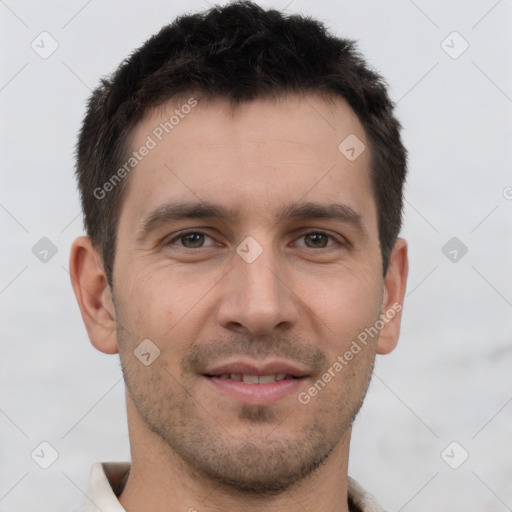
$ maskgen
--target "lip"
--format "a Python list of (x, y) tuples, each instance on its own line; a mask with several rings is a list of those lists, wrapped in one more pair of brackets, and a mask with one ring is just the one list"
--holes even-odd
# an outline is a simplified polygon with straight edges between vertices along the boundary
[[(203, 373), (202, 377), (209, 385), (213, 387), (216, 393), (220, 392), (244, 405), (270, 405), (291, 395), (296, 396), (307, 380), (308, 374), (306, 370), (286, 361), (274, 360), (263, 362), (238, 361), (226, 362), (209, 368)], [(222, 379), (217, 376), (228, 374), (242, 374), (256, 376), (272, 375), (282, 373), (295, 377), (295, 378), (260, 384), (245, 383), (231, 379)]]
[(300, 387), (304, 385), (306, 378), (287, 379), (270, 383), (260, 384), (249, 384), (230, 379), (221, 379), (217, 377), (211, 377), (203, 375), (202, 377), (214, 388), (216, 392), (221, 392), (226, 395), (245, 405), (269, 405), (287, 397), (291, 395), (297, 396)]
[(245, 361), (236, 361), (228, 362), (215, 366), (210, 367), (202, 374), (206, 376), (216, 376), (226, 374), (238, 373), (242, 374), (259, 376), (283, 373), (296, 377), (306, 377), (309, 373), (304, 369), (299, 367), (286, 361), (274, 360), (261, 363)]

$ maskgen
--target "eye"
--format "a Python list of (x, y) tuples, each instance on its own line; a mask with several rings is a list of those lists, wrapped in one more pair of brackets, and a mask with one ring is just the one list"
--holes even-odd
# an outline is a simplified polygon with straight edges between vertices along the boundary
[[(176, 236), (169, 241), (167, 245), (172, 245), (179, 241), (178, 245), (188, 249), (198, 249), (206, 246), (213, 245), (214, 241), (211, 237), (201, 232), (194, 231), (192, 232), (182, 233)], [(210, 241), (210, 243), (206, 242)]]
[(298, 240), (302, 240), (305, 242), (302, 244), (298, 244), (299, 246), (304, 247), (316, 249), (321, 249), (333, 245), (334, 241), (333, 237), (323, 232), (311, 232), (305, 234), (301, 236)]

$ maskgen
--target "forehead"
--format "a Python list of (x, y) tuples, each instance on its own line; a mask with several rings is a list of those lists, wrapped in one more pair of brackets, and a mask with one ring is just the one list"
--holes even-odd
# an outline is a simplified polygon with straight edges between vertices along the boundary
[[(170, 202), (191, 199), (225, 203), (244, 217), (273, 210), (277, 204), (298, 202), (302, 200), (346, 203), (365, 216), (372, 216), (374, 206), (370, 173), (370, 151), (365, 132), (356, 114), (343, 99), (326, 99), (316, 94), (290, 95), (277, 99), (259, 99), (234, 106), (222, 99), (203, 101), (197, 96), (182, 96), (148, 112), (133, 130), (130, 150), (146, 154), (137, 163), (130, 175), (123, 210), (129, 210), (134, 221), (156, 207)], [(146, 146), (149, 151), (141, 151)]]

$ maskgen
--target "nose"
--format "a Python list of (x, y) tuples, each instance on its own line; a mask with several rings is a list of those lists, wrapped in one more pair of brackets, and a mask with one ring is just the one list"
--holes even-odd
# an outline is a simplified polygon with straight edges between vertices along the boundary
[(271, 249), (265, 249), (255, 261), (249, 263), (235, 253), (234, 260), (234, 267), (228, 274), (224, 282), (223, 291), (217, 311), (219, 324), (225, 328), (241, 333), (248, 332), (255, 336), (273, 334), (277, 328), (283, 331), (289, 330), (296, 324), (299, 317), (299, 299), (293, 292), (293, 284), (281, 268)]

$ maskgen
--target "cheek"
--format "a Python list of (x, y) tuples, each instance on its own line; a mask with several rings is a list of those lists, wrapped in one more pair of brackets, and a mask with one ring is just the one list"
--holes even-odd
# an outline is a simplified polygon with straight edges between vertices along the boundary
[(373, 325), (379, 317), (382, 297), (382, 282), (375, 274), (374, 268), (367, 267), (366, 272), (355, 273), (344, 270), (331, 277), (324, 286), (317, 287), (315, 293), (309, 293), (306, 304), (311, 310), (316, 318), (321, 319), (320, 328), (323, 334), (320, 338), (331, 340), (326, 348), (331, 353), (337, 355), (347, 347), (366, 328)]
[(206, 315), (205, 307), (208, 301), (201, 300), (209, 288), (205, 282), (200, 283), (186, 279), (181, 279), (169, 270), (150, 268), (145, 269), (132, 270), (130, 279), (127, 272), (124, 281), (128, 286), (120, 287), (118, 300), (120, 319), (128, 332), (133, 343), (138, 344), (137, 340), (150, 339), (163, 351), (172, 346), (173, 353), (180, 354), (196, 339), (197, 330), (201, 327), (198, 319)]

